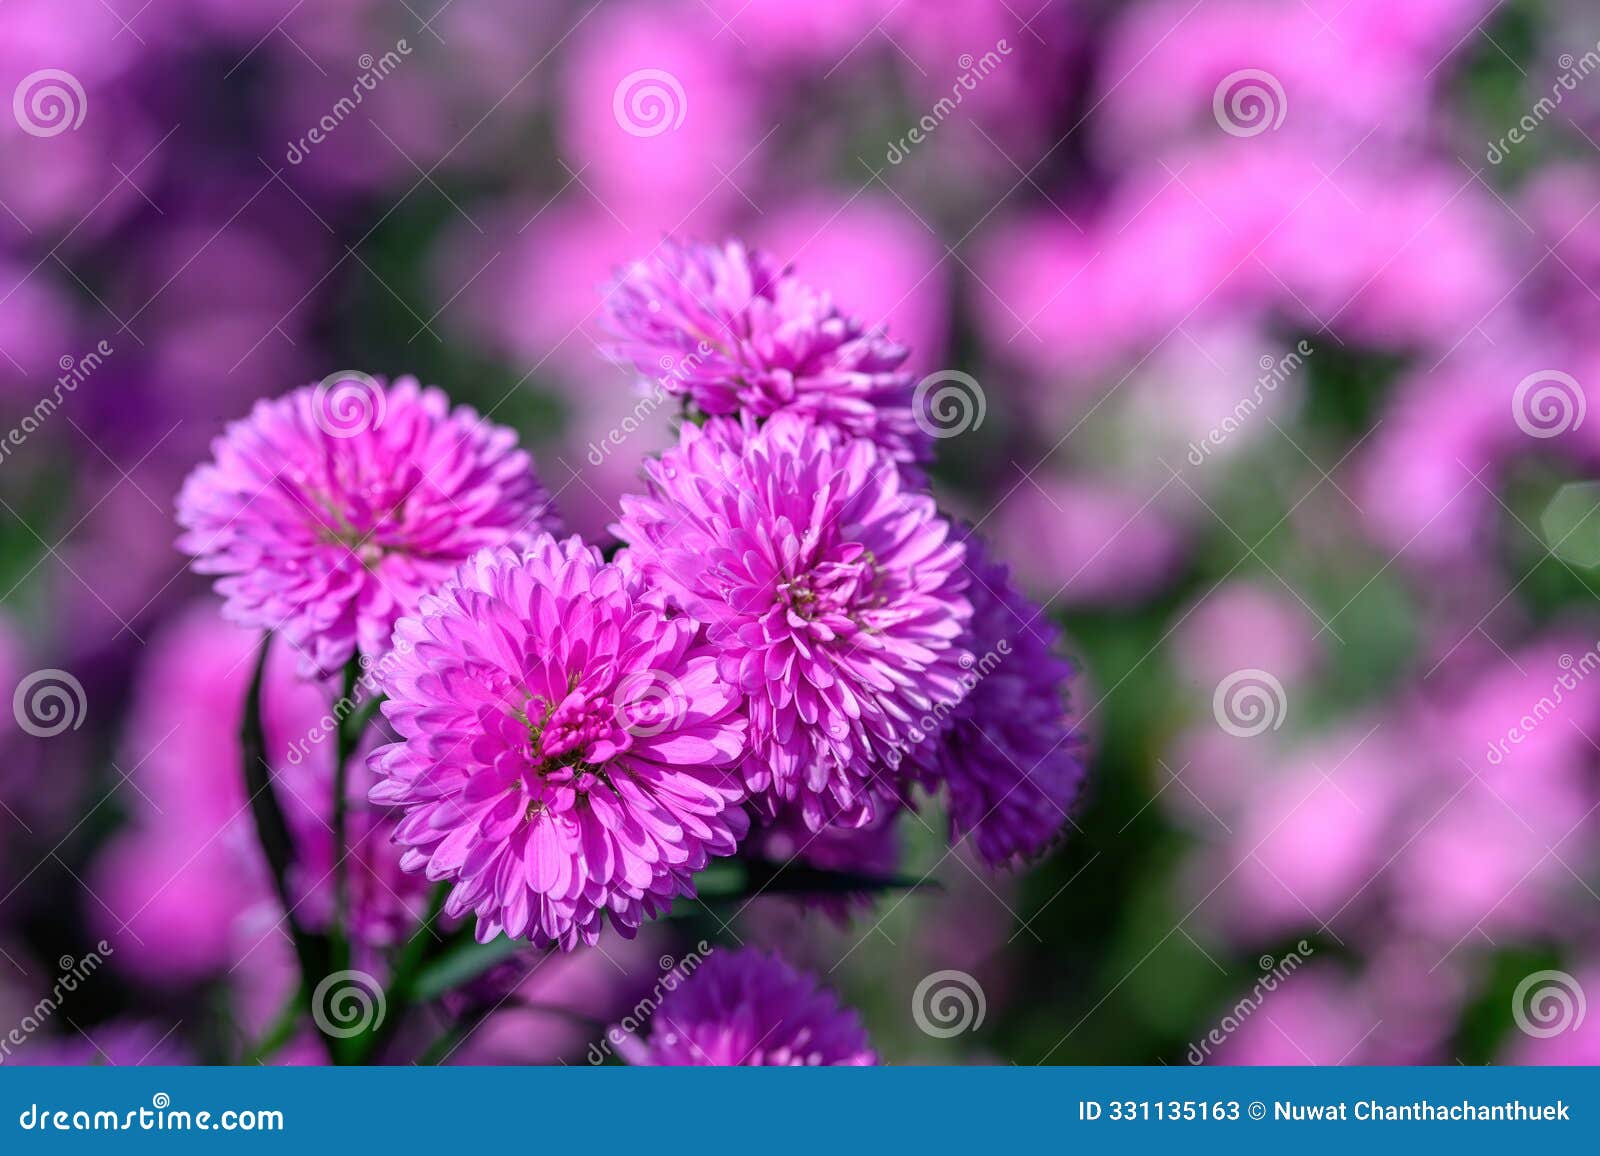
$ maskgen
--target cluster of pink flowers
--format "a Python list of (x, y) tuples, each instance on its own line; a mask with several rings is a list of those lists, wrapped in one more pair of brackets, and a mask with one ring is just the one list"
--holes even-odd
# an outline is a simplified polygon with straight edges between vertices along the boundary
[[(577, 537), (558, 539), (550, 498), (512, 434), (407, 378), (389, 384), (355, 373), (298, 390), (231, 426), (179, 494), (180, 547), (218, 581), (228, 619), (286, 639), (307, 679), (372, 671), (392, 741), (370, 752), (370, 800), (399, 850), (399, 871), (446, 885), (445, 918), (474, 917), (480, 942), (504, 935), (566, 950), (597, 943), (606, 922), (626, 938), (696, 889), (695, 876), (715, 858), (745, 855), (772, 871), (798, 861), (813, 870), (868, 870), (887, 886), (896, 864), (894, 816), (943, 791), (953, 840), (998, 866), (1040, 855), (1067, 822), (1083, 776), (1066, 694), (1072, 667), (1054, 655), (1055, 631), (973, 539), (940, 512), (920, 469), (933, 442), (914, 413), (906, 350), (867, 329), (785, 268), (740, 246), (669, 245), (625, 273), (610, 302), (618, 346), (644, 372), (676, 360), (683, 415), (677, 445), (646, 465), (644, 492), (623, 499), (612, 557)], [(687, 1027), (651, 1037), (652, 1062), (872, 1063), (860, 1025), (781, 961), (750, 955), (720, 961), (674, 1002)], [(996, 647), (1016, 659), (997, 671), (978, 658)], [(329, 799), (325, 782), (296, 791), (299, 798)], [(334, 869), (313, 855), (301, 872)]]

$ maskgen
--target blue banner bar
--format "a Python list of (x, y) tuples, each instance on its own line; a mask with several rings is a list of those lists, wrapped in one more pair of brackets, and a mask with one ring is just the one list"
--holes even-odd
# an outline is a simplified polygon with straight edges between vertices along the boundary
[(1529, 1141), (1593, 1151), (1600, 1117), (1595, 1069), (1425, 1068), (1421, 1069), (915, 1068), (776, 1070), (748, 1069), (411, 1068), (384, 1069), (60, 1068), (0, 1070), (0, 1153), (84, 1148), (168, 1151), (176, 1145), (288, 1148), (332, 1143), (400, 1146), (527, 1143), (560, 1151), (610, 1150), (638, 1145), (722, 1149), (735, 1142), (762, 1152), (830, 1156), (835, 1146), (882, 1140), (910, 1150), (979, 1152), (1022, 1141), (1042, 1141), (1067, 1151), (1074, 1142), (1151, 1149), (1174, 1144), (1237, 1144), (1267, 1137), (1305, 1151), (1342, 1150), (1377, 1137), (1395, 1144)]

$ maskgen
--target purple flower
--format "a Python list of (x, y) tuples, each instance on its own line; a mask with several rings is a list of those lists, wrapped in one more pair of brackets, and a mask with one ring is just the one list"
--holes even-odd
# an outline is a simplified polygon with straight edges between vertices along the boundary
[(948, 712), (943, 731), (912, 747), (910, 761), (927, 787), (947, 790), (952, 843), (972, 834), (979, 854), (991, 865), (1012, 865), (1043, 852), (1065, 824), (1084, 777), (1079, 740), (1068, 716), (1066, 687), (1074, 668), (1054, 652), (1060, 632), (1046, 614), (1019, 593), (1006, 566), (990, 560), (980, 539), (967, 541), (968, 592), (973, 608), (970, 633), (964, 642), (974, 656), (965, 677), (965, 694)]
[(649, 1040), (626, 1049), (626, 1059), (641, 1066), (869, 1066), (878, 1063), (857, 1013), (841, 1007), (831, 991), (819, 987), (813, 977), (797, 971), (779, 957), (750, 949), (714, 952), (682, 985), (667, 993), (654, 1013)]
[(343, 666), (357, 650), (373, 661), (386, 653), (394, 623), (466, 558), (482, 547), (525, 543), (553, 524), (549, 498), (512, 431), (488, 423), (469, 407), (450, 410), (445, 394), (406, 377), (389, 386), (353, 373), (255, 406), (249, 419), (233, 423), (213, 444), (215, 460), (193, 470), (178, 497), (179, 549), (194, 556), (197, 572), (222, 575), (215, 587), (226, 599), (224, 617), (250, 627), (280, 631), (302, 655), (301, 673), (307, 677)]
[(405, 809), (395, 838), (408, 848), (402, 866), (455, 884), (445, 909), (452, 916), (474, 911), (481, 942), (501, 932), (567, 948), (597, 941), (604, 910), (624, 936), (669, 906), (674, 895), (693, 895), (691, 876), (714, 856), (730, 855), (748, 828), (736, 763), (744, 752), (745, 722), (738, 712), (738, 694), (717, 679), (716, 660), (689, 619), (668, 616), (649, 602), (633, 567), (606, 563), (576, 537), (560, 543), (544, 534), (524, 554), (507, 548), (481, 552), (397, 626), (385, 713), (402, 740), (376, 751), (371, 765), (380, 778), (371, 799)]
[(898, 461), (919, 461), (929, 456), (930, 440), (913, 419), (911, 374), (900, 371), (909, 351), (840, 311), (827, 293), (814, 289), (762, 253), (747, 251), (741, 243), (682, 245), (668, 240), (656, 257), (635, 264), (622, 274), (609, 300), (610, 324), (619, 337), (611, 349), (671, 395), (687, 397), (707, 416), (748, 414), (760, 420), (781, 412), (795, 412), (850, 435), (870, 438)]
[(964, 595), (963, 550), (927, 495), (906, 491), (894, 461), (865, 439), (852, 439), (785, 413), (756, 430), (753, 420), (714, 419), (704, 430), (686, 425), (679, 445), (646, 467), (649, 493), (623, 499), (618, 535), (631, 544), (639, 566), (673, 603), (707, 624), (723, 678), (744, 692), (750, 721), (751, 756), (745, 764), (746, 781), (770, 815), (779, 801), (799, 801), (805, 821), (814, 831), (833, 821), (860, 826), (871, 822), (897, 788), (882, 762), (915, 720), (937, 700), (957, 697), (961, 672), (958, 645), (972, 611)]

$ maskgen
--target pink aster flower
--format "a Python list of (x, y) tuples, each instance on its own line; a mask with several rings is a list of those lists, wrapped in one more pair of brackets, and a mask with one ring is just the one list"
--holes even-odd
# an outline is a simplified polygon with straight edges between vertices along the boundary
[(609, 298), (610, 325), (619, 336), (611, 350), (671, 395), (689, 398), (702, 413), (715, 416), (746, 414), (759, 418), (792, 411), (852, 435), (872, 439), (899, 461), (925, 459), (931, 443), (912, 417), (912, 376), (900, 369), (909, 351), (837, 309), (830, 296), (797, 279), (789, 269), (739, 243), (682, 245), (668, 240), (656, 256), (625, 269)]
[(679, 445), (646, 467), (648, 494), (624, 499), (617, 534), (630, 544), (637, 563), (670, 600), (707, 625), (722, 677), (744, 693), (750, 722), (751, 757), (745, 763), (746, 780), (770, 815), (779, 801), (799, 801), (805, 821), (814, 831), (833, 821), (859, 826), (872, 822), (896, 787), (881, 761), (933, 702), (957, 695), (961, 670), (958, 645), (972, 611), (964, 595), (963, 550), (928, 496), (907, 490), (893, 460), (866, 439), (849, 439), (791, 414), (780, 414), (758, 430), (753, 421), (715, 420), (703, 430), (686, 425)]
[(989, 559), (979, 538), (967, 541), (968, 592), (973, 608), (970, 633), (963, 643), (973, 652), (960, 697), (948, 711), (942, 732), (911, 748), (911, 760), (925, 785), (947, 791), (952, 842), (971, 834), (980, 856), (992, 865), (1011, 865), (1042, 852), (1066, 824), (1084, 776), (1079, 743), (1067, 710), (1067, 685), (1074, 668), (1055, 653), (1059, 632), (1047, 615), (1018, 592), (1006, 567)]
[(353, 374), (257, 404), (249, 418), (235, 423), (213, 445), (215, 459), (192, 472), (178, 497), (178, 520), (186, 529), (178, 548), (194, 556), (197, 572), (222, 575), (215, 587), (225, 598), (224, 617), (247, 626), (282, 632), (302, 655), (301, 672), (305, 677), (339, 668), (358, 651), (374, 661), (387, 652), (394, 623), (466, 558), (482, 547), (523, 544), (553, 525), (549, 498), (511, 430), (489, 424), (468, 406), (451, 410), (444, 394), (407, 376), (390, 385)]
[(405, 810), (395, 838), (407, 848), (402, 866), (454, 884), (445, 912), (476, 914), (478, 939), (486, 942), (502, 931), (544, 945), (597, 941), (605, 910), (624, 936), (692, 889), (691, 876), (714, 856), (730, 855), (748, 828), (736, 764), (744, 751), (745, 721), (738, 715), (738, 695), (717, 678), (716, 660), (689, 619), (668, 616), (649, 602), (633, 567), (605, 563), (576, 537), (560, 542), (544, 534), (524, 554), (508, 548), (481, 552), (398, 625), (384, 712), (401, 739), (375, 753), (373, 800)]
[(841, 1006), (832, 992), (819, 987), (814, 978), (797, 971), (779, 957), (750, 949), (715, 952), (681, 985), (665, 996), (653, 1015), (648, 1042), (635, 1041), (624, 1055), (633, 1064), (655, 1066), (867, 1066), (878, 1063), (857, 1013)]

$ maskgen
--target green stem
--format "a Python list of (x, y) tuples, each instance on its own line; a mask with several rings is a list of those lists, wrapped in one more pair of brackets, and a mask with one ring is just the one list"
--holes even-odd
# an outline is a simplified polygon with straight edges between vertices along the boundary
[(332, 824), (333, 831), (334, 893), (332, 930), (333, 941), (332, 964), (335, 971), (348, 968), (350, 961), (349, 935), (347, 926), (349, 902), (349, 872), (347, 864), (348, 788), (349, 764), (361, 737), (361, 728), (346, 725), (356, 712), (345, 715), (346, 704), (352, 709), (361, 670), (358, 658), (352, 657), (345, 667), (341, 695), (334, 705), (332, 717), (338, 721)]
[(416, 930), (396, 954), (385, 996), (386, 1006), (384, 1019), (371, 1031), (346, 1042), (345, 1063), (365, 1064), (373, 1061), (393, 1037), (415, 1001), (417, 978), (424, 965), (434, 954), (431, 950), (432, 928), (441, 913), (451, 888), (449, 883), (440, 883), (433, 889), (426, 914)]
[(742, 860), (743, 877), (738, 886), (721, 889), (700, 887), (697, 898), (705, 902), (735, 902), (765, 895), (837, 895), (874, 894), (891, 891), (939, 890), (938, 884), (903, 875), (881, 876), (825, 869), (796, 864), (781, 865), (758, 859)]
[(264, 1063), (272, 1058), (293, 1036), (299, 1024), (300, 1016), (309, 998), (307, 990), (302, 984), (292, 992), (261, 1039), (249, 1052), (244, 1062), (254, 1064)]
[(509, 940), (503, 934), (485, 945), (477, 942), (471, 924), (467, 922), (442, 944), (436, 945), (430, 952), (425, 964), (416, 974), (412, 994), (416, 1002), (426, 1002), (471, 983), (503, 962), (523, 954), (534, 955), (535, 951), (528, 943)]
[(455, 1049), (487, 1016), (487, 1011), (454, 1025), (435, 1040), (423, 1053), (417, 1062), (421, 1066), (439, 1066)]
[(249, 805), (275, 893), (281, 903), (301, 974), (300, 980), (303, 990), (309, 993), (329, 970), (330, 954), (327, 938), (309, 933), (297, 918), (288, 880), (295, 858), (293, 840), (273, 786), (271, 769), (266, 758), (266, 743), (261, 707), (265, 672), (272, 639), (270, 632), (263, 639), (245, 699), (241, 731), (243, 772)]
[(365, 733), (366, 728), (379, 711), (387, 697), (380, 693), (375, 693), (366, 701), (360, 704), (357, 710), (348, 717), (346, 723), (357, 737)]

